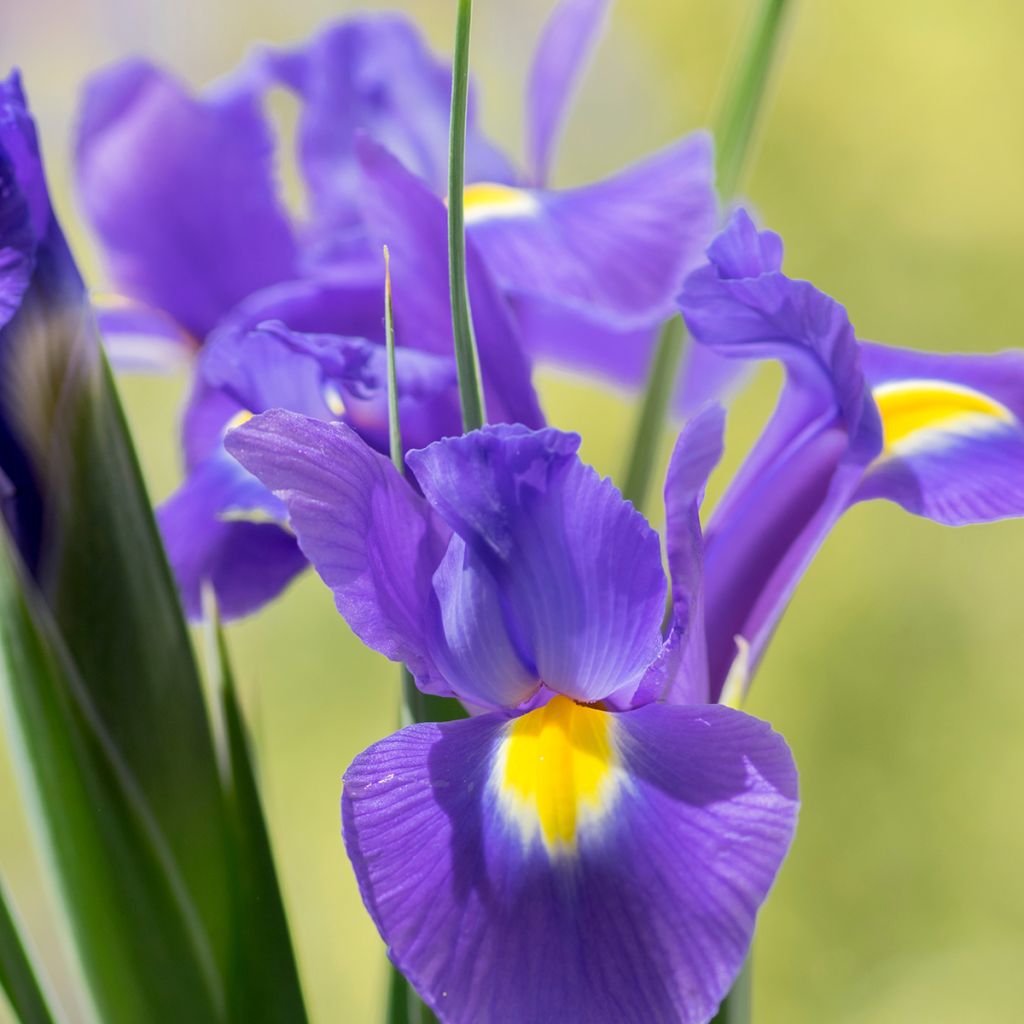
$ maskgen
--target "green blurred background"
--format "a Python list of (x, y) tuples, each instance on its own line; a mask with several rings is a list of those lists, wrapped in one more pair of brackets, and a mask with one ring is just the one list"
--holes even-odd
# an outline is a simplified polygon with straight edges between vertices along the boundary
[[(948, 531), (880, 503), (857, 509), (841, 523), (802, 585), (757, 680), (751, 707), (787, 735), (802, 769), (804, 806), (796, 844), (762, 916), (756, 950), (756, 1019), (763, 1024), (941, 1024), (1018, 1019), (1024, 999), (1024, 800), (1024, 662), (1020, 644), (1024, 524)], [(982, 352), (1019, 344), (1024, 314), (1024, 202), (1019, 193), (1024, 165), (1024, 6), (1012, 0), (795, 1), (787, 49), (746, 192), (766, 221), (787, 239), (789, 272), (810, 278), (846, 303), (860, 336), (911, 346)], [(257, 744), (269, 813), (311, 1012), (316, 1022), (378, 1021), (384, 985), (383, 948), (361, 906), (340, 844), (337, 807), (341, 774), (353, 755), (392, 728), (398, 711), (395, 669), (354, 641), (318, 580), (308, 573), (279, 603), (230, 632)], [(105, 280), (70, 190), (69, 142), (78, 84), (86, 73), (126, 53), (141, 52), (171, 66), (198, 86), (224, 72), (255, 40), (296, 41), (355, 4), (312, 0), (8, 0), (0, 17), (0, 66), (20, 64), (41, 126), (58, 207), (93, 285)], [(727, 59), (753, 0), (622, 0), (573, 112), (558, 165), (558, 184), (575, 184), (608, 172), (708, 120)], [(474, 63), (488, 132), (520, 153), (522, 85), (529, 55), (550, 0), (477, 0)], [(584, 433), (586, 457), (606, 473), (619, 473), (634, 414), (627, 398), (544, 371), (539, 383), (552, 422)], [(0, 863), (64, 992), (69, 975), (29, 844), (5, 752), (0, 748)], [(183, 381), (126, 379), (122, 387), (155, 499), (164, 497), (176, 482), (175, 422)], [(715, 481), (716, 494), (770, 409), (779, 375), (767, 368), (734, 407), (728, 463)], [(448, 50), (453, 0), (395, 3), (420, 19), (437, 49)], [(294, 172), (286, 160), (281, 174), (298, 201)]]

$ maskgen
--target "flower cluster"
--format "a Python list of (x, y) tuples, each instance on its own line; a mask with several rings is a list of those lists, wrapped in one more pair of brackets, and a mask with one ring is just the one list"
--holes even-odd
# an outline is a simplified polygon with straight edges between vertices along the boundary
[[(881, 497), (942, 525), (1024, 516), (1024, 354), (939, 355), (859, 341), (843, 306), (811, 284), (784, 274), (782, 241), (740, 207), (722, 219), (713, 186), (711, 137), (699, 132), (599, 183), (558, 191), (546, 186), (560, 123), (608, 5), (565, 0), (541, 38), (527, 90), (527, 170), (521, 171), (470, 122), (466, 152), (467, 279), (490, 425), (462, 434), (449, 298), (445, 179), (451, 75), (403, 18), (366, 16), (337, 23), (296, 49), (263, 48), (200, 96), (157, 67), (135, 60), (98, 75), (86, 88), (76, 147), (79, 192), (119, 294), (96, 298), (96, 318), (119, 367), (188, 366), (193, 381), (182, 425), (185, 480), (156, 513), (187, 615), (200, 619), (207, 585), (227, 619), (255, 612), (310, 563), (333, 593), (339, 611), (365, 645), (406, 666), (422, 693), (458, 700), (470, 717), (413, 724), (369, 747), (346, 771), (342, 801), (344, 840), (365, 903), (397, 966), (439, 1018), (452, 1024), (538, 1024), (555, 1020), (703, 1024), (713, 1016), (745, 959), (757, 916), (795, 834), (798, 774), (783, 738), (739, 707), (787, 602), (831, 528), (851, 505)], [(533, 362), (546, 358), (631, 388), (642, 380), (659, 324), (681, 314), (694, 343), (674, 405), (685, 420), (664, 481), (665, 536), (578, 456), (580, 437), (547, 426), (530, 378)], [(88, 315), (83, 288), (49, 207), (25, 101), (15, 76), (0, 86), (0, 373), (7, 391), (31, 361), (39, 316)], [(749, 360), (777, 359), (787, 373), (775, 412), (709, 518), (701, 515), (705, 486), (722, 453), (725, 410), (716, 400)], [(29, 565), (38, 561), (44, 492), (18, 404), (5, 396), (0, 408), (4, 516)], [(298, 157), (308, 196), (309, 217), (291, 215), (275, 189), (265, 95), (281, 86), (299, 98)], [(396, 348), (394, 374), (404, 458), (392, 461), (381, 244), (391, 250)]]

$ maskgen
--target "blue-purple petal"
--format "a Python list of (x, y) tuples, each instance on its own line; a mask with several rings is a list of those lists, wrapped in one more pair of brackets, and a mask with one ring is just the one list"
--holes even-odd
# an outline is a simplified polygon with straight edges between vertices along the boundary
[(533, 432), (519, 426), (497, 426), (438, 442), (407, 457), (427, 499), (489, 569), (502, 592), (509, 632), (530, 667), (553, 690), (584, 700), (600, 700), (640, 677), (660, 651), (666, 584), (661, 566), (658, 536), (607, 479), (603, 480), (577, 457), (579, 438), (550, 429)]
[(406, 662), (422, 688), (449, 692), (428, 655), (428, 634), (434, 613), (431, 579), (444, 554), (449, 533), (387, 459), (369, 447), (350, 427), (339, 423), (326, 423), (282, 410), (263, 413), (228, 434), (225, 444), (229, 452), (284, 502), (301, 549), (333, 593), (339, 610), (362, 641), (391, 659)]
[(285, 507), (261, 483), (221, 450), (210, 456), (190, 472), (180, 487), (157, 509), (157, 518), (187, 616), (195, 622), (203, 618), (202, 588), (207, 584), (212, 587), (220, 614), (227, 620), (250, 614), (280, 594), (307, 563), (291, 534), (281, 526), (285, 518)]
[[(1014, 351), (980, 356), (932, 354), (863, 343), (864, 370), (880, 411), (885, 433), (885, 448), (868, 470), (855, 499), (888, 498), (909, 511), (951, 526), (1024, 516), (1024, 352)], [(901, 405), (910, 422), (900, 422)]]
[(692, 419), (679, 435), (669, 466), (664, 489), (666, 517), (665, 534), (672, 596), (674, 628), (680, 632), (680, 662), (665, 699), (677, 704), (699, 704), (710, 700), (704, 601), (703, 538), (700, 517), (700, 511), (708, 478), (723, 454), (725, 415), (721, 406), (710, 406)]
[(750, 667), (755, 666), (794, 588), (836, 519), (843, 513), (864, 471), (881, 449), (881, 424), (862, 375), (859, 346), (844, 308), (809, 283), (788, 278), (781, 271), (782, 247), (777, 235), (759, 231), (741, 209), (709, 249), (709, 263), (688, 277), (679, 304), (695, 339), (719, 355), (735, 359), (777, 358), (784, 363), (788, 376), (774, 416), (717, 507), (706, 530), (705, 603), (711, 695), (718, 696), (737, 653), (737, 636), (750, 644)]
[(445, 725), (415, 725), (382, 741), (360, 755), (346, 773), (343, 806), (344, 839), (366, 904), (396, 963), (445, 1024), (544, 1024), (555, 1020), (615, 1021), (619, 1024), (706, 1024), (735, 977), (749, 945), (758, 908), (766, 896), (791, 840), (797, 812), (795, 770), (785, 743), (764, 724), (720, 706), (682, 707), (653, 705), (612, 716), (621, 774), (613, 810), (580, 832), (575, 850), (553, 857), (539, 840), (527, 841), (507, 814), (495, 776), (495, 762), (512, 723), (499, 713)]
[(169, 313), (191, 333), (201, 339), (233, 305), (258, 288), (294, 276), (296, 251), (290, 226), (275, 193), (271, 170), (272, 142), (258, 93), (250, 89), (224, 90), (216, 97), (195, 98), (176, 80), (146, 62), (133, 59), (94, 76), (85, 89), (76, 145), (78, 188), (84, 210), (101, 240), (112, 278), (120, 292)]
[[(363, 173), (360, 195), (369, 233), (379, 245), (387, 244), (390, 248), (397, 344), (446, 356), (451, 353), (452, 331), (448, 282), (447, 219), (443, 203), (389, 153), (364, 137), (358, 146)], [(470, 239), (467, 244), (467, 270), (469, 291), (489, 420), (519, 422), (535, 428), (544, 422), (530, 378), (530, 366), (524, 354), (512, 315)]]
[[(441, 197), (446, 193), (451, 75), (449, 63), (432, 56), (414, 23), (399, 14), (361, 15), (328, 25), (308, 42), (291, 50), (268, 50), (262, 55), (267, 72), (302, 98), (299, 122), (299, 159), (311, 194), (318, 230), (357, 226), (360, 218), (358, 199), (360, 176), (356, 154), (356, 136), (362, 131), (385, 147)], [(477, 131), (471, 100), (467, 127), (466, 168), (468, 179), (511, 180), (513, 173), (508, 161)]]
[(716, 225), (717, 204), (713, 186), (713, 158), (710, 137), (698, 132), (605, 180), (583, 187), (563, 191), (515, 190), (493, 203), (483, 191), (478, 202), (469, 201), (473, 193), (467, 192), (466, 231), (478, 247), (499, 285), (508, 292), (522, 291), (589, 306), (627, 327), (651, 326), (671, 311), (686, 274), (698, 263)]

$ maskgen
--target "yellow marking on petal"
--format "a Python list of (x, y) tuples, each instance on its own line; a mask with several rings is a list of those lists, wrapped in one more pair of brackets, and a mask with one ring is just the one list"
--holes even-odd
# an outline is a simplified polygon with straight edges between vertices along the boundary
[(882, 420), (885, 454), (898, 452), (921, 442), (934, 441), (940, 433), (970, 433), (1002, 423), (1013, 423), (1015, 418), (1012, 412), (992, 397), (968, 387), (941, 380), (919, 379), (889, 382), (872, 390)]
[(346, 412), (346, 405), (339, 391), (335, 385), (328, 383), (323, 390), (323, 396), (326, 404), (333, 415), (339, 418), (343, 417)]
[(742, 636), (737, 634), (734, 638), (737, 651), (722, 689), (718, 702), (734, 709), (740, 709), (745, 701), (750, 683), (750, 643)]
[(243, 409), (238, 412), (229, 420), (224, 429), (225, 435), (232, 430), (243, 425), (253, 418), (254, 414), (253, 412)]
[(614, 715), (558, 695), (545, 705), (513, 720), (502, 743), (494, 773), (500, 807), (517, 826), (526, 843), (539, 833), (550, 855), (573, 851), (581, 827), (598, 820), (609, 812), (623, 778), (615, 741)]
[(110, 292), (92, 292), (90, 297), (94, 307), (106, 309), (136, 309), (143, 308), (139, 302), (123, 294)]
[(476, 183), (466, 187), (463, 194), (464, 218), (467, 224), (474, 223), (493, 218), (507, 218), (532, 216), (538, 211), (539, 205), (535, 197), (528, 191), (505, 185), (490, 183)]

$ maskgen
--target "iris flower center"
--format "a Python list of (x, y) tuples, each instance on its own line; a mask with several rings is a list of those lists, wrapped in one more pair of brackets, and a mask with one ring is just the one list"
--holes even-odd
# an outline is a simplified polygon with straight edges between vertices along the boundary
[(514, 821), (526, 843), (539, 834), (550, 855), (574, 850), (578, 833), (582, 825), (598, 822), (608, 812), (618, 788), (621, 772), (615, 740), (614, 715), (558, 695), (546, 704), (511, 721), (501, 745), (496, 774), (499, 803), (505, 814)]

